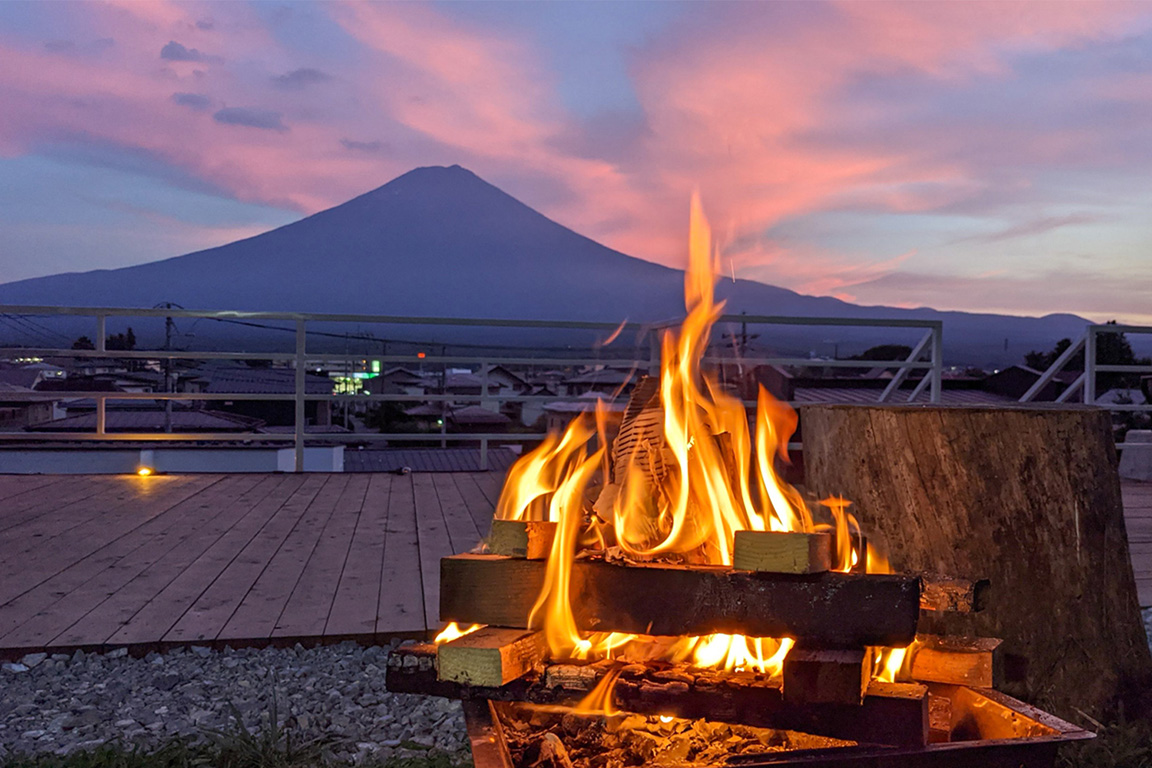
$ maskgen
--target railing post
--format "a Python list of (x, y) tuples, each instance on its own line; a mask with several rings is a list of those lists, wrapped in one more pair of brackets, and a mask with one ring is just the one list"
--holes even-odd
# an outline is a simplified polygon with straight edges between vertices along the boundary
[(96, 435), (102, 435), (106, 434), (106, 398), (102, 394), (96, 397)]
[(651, 328), (648, 330), (650, 351), (648, 376), (658, 376), (660, 373), (660, 357), (661, 353), (660, 338), (660, 334), (656, 328)]
[(1097, 327), (1089, 326), (1087, 330), (1085, 352), (1085, 379), (1083, 387), (1083, 402), (1088, 405), (1094, 405), (1096, 401), (1096, 373), (1097, 341)]
[(942, 396), (942, 381), (943, 359), (942, 334), (943, 326), (941, 321), (932, 327), (932, 357), (930, 401), (933, 404), (940, 404)]
[[(489, 378), (490, 364), (486, 359), (481, 365), (481, 377), (482, 383), (481, 406), (487, 409), (489, 401)], [(486, 437), (481, 439), (480, 444), (480, 471), (487, 471), (488, 467), (488, 441)]]
[(97, 326), (95, 345), (95, 350), (100, 353), (106, 352), (106, 317), (103, 313), (96, 316)]
[(306, 385), (306, 320), (300, 319), (296, 323), (295, 378), (295, 395), (294, 436), (295, 472), (304, 472), (305, 401)]

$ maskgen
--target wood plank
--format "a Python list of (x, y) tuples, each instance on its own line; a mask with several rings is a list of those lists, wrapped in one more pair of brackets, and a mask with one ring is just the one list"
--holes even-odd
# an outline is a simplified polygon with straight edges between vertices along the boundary
[(388, 506), (388, 520), (381, 577), (381, 587), (376, 619), (376, 635), (424, 633), (428, 626), (419, 540), (419, 529), (416, 511), (412, 475), (395, 478), (392, 483)]
[(437, 673), (440, 680), (475, 686), (498, 687), (522, 676), (543, 662), (547, 647), (543, 632), (527, 630), (486, 627), (438, 646)]
[(137, 493), (142, 485), (145, 492), (155, 493), (166, 487), (187, 484), (189, 480), (183, 477), (138, 478), (131, 476), (120, 479), (119, 487), (89, 499), (90, 505), (77, 515), (84, 520), (75, 526), (70, 524), (56, 533), (50, 527), (33, 543), (11, 547), (4, 545), (6, 560), (0, 567), (0, 604), (5, 603), (43, 582), (49, 576), (82, 560), (89, 554), (131, 532), (165, 510), (152, 508), (142, 515)]
[(323, 635), (354, 535), (368, 489), (370, 476), (365, 473), (351, 476), (341, 493), (331, 516), (311, 553), (273, 630), (272, 637), (306, 637)]
[(764, 572), (803, 574), (830, 571), (832, 564), (832, 551), (831, 534), (824, 532), (788, 532), (743, 530), (735, 532), (732, 564), (735, 569)]
[[(829, 573), (806, 575), (755, 573), (708, 566), (622, 565), (579, 559), (572, 566), (571, 593), (580, 597), (571, 605), (578, 628), (588, 631), (615, 631), (657, 635), (743, 634), (756, 637), (792, 637), (820, 647), (857, 647), (867, 645), (903, 647), (914, 639), (920, 614), (920, 580), (916, 577), (888, 574), (859, 574)], [(546, 562), (487, 555), (464, 554), (442, 559), (440, 613), (442, 620), (508, 627), (527, 627), (527, 619), (543, 585)]]
[(556, 533), (558, 524), (553, 522), (532, 520), (493, 520), (491, 533), (488, 538), (488, 550), (493, 554), (531, 559), (545, 559), (549, 556)]
[[(55, 482), (55, 477), (50, 475), (0, 475), (0, 501), (10, 500), (14, 497), (36, 489), (45, 487)], [(4, 514), (0, 510), (0, 520)]]
[(328, 478), (323, 489), (315, 498), (272, 557), (221, 632), (220, 638), (239, 639), (262, 638), (270, 637), (309, 558), (339, 502), (340, 496), (350, 479), (350, 475), (332, 474)]
[(970, 638), (924, 635), (918, 635), (917, 641), (912, 650), (911, 673), (914, 680), (964, 685), (979, 688), (993, 688), (1000, 682), (1000, 652), (1001, 640), (994, 638)]
[(52, 493), (48, 494), (32, 492), (9, 499), (0, 505), (0, 532), (45, 514), (65, 512), (71, 503), (90, 497), (107, 487), (114, 485), (119, 478), (106, 476), (75, 475), (77, 476), (54, 476)]
[(786, 702), (799, 705), (823, 703), (858, 705), (862, 703), (871, 679), (872, 657), (870, 650), (863, 648), (834, 650), (793, 647), (785, 657), (783, 671), (783, 695)]
[[(152, 627), (143, 627), (136, 616), (180, 573), (266, 494), (266, 489), (260, 486), (269, 476), (249, 474), (232, 476), (196, 498), (196, 508), (185, 513), (195, 516), (198, 523), (185, 540), (165, 553), (113, 594), (108, 596), (54, 639), (51, 644), (65, 646), (92, 643), (127, 643), (157, 641), (164, 633)], [(128, 625), (132, 628), (130, 632), (120, 635)]]
[(436, 493), (450, 538), (453, 553), (460, 553), (472, 550), (479, 544), (487, 531), (481, 532), (472, 517), (451, 473), (439, 473), (431, 476)]
[[(748, 672), (734, 673), (702, 671), (683, 666), (654, 669), (637, 663), (621, 668), (612, 692), (612, 704), (620, 710), (645, 714), (671, 715), (687, 719), (705, 718), (760, 727), (792, 730), (873, 744), (913, 746), (925, 745), (928, 735), (928, 690), (924, 685), (871, 683), (862, 705), (825, 704), (795, 705), (784, 701), (779, 680)], [(614, 663), (550, 665), (543, 674), (530, 673), (501, 687), (466, 686), (438, 680), (435, 667), (436, 647), (432, 643), (402, 645), (388, 657), (387, 688), (394, 693), (415, 693), (439, 696), (573, 706), (595, 688), (613, 669)]]
[(277, 509), (272, 517), (212, 582), (181, 617), (163, 639), (170, 642), (207, 641), (219, 638), (225, 626), (279, 548), (327, 482), (330, 475), (308, 473), (303, 482), (286, 502)]
[(490, 529), (496, 505), (489, 501), (484, 492), (477, 483), (475, 473), (452, 473), (453, 479), (481, 535), (487, 535)]
[(195, 533), (180, 547), (189, 551), (175, 559), (175, 549), (168, 557), (168, 572), (175, 575), (111, 638), (114, 643), (152, 642), (165, 638), (169, 631), (219, 574), (270, 519), (303, 481), (303, 477), (292, 475), (265, 475), (264, 479), (235, 503), (248, 508), (229, 525), (219, 525), (219, 534), (214, 540)]
[(494, 509), (496, 508), (505, 481), (506, 473), (493, 471), (477, 473), (472, 475), (474, 480)]
[(345, 563), (324, 629), (325, 637), (343, 637), (373, 635), (375, 631), (388, 524), (389, 503), (393, 476), (380, 473), (370, 475), (369, 483)]
[(443, 625), (440, 619), (440, 560), (453, 554), (451, 540), (433, 483), (432, 475), (428, 473), (412, 473), (411, 477), (416, 515), (421, 579), (423, 589), (426, 629), (436, 631)]
[[(184, 484), (170, 484), (163, 490), (140, 500), (140, 514), (151, 519), (133, 532), (97, 549), (20, 596), (0, 607), (0, 644), (33, 646), (46, 644), (101, 600), (129, 581), (141, 570), (169, 549), (168, 541), (179, 541), (180, 529), (195, 523), (195, 518), (181, 512), (193, 510), (193, 497), (223, 480), (219, 475), (201, 475)], [(24, 628), (19, 643), (10, 633), (34, 619), (43, 629)], [(46, 626), (42, 620), (55, 616)], [(143, 557), (144, 566), (135, 565)]]
[(47, 535), (55, 535), (84, 522), (107, 508), (110, 499), (127, 499), (136, 492), (147, 487), (147, 479), (130, 476), (109, 476), (96, 479), (82, 479), (62, 483), (58, 493), (36, 493), (16, 506), (22, 519), (10, 525), (0, 532), (0, 547), (19, 540), (27, 544), (40, 544)]

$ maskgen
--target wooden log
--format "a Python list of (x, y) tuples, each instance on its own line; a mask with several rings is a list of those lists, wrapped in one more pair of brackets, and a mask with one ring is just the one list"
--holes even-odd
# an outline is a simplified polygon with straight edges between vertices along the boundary
[(783, 699), (790, 704), (835, 703), (861, 705), (871, 677), (872, 655), (869, 649), (846, 649), (842, 650), (812, 649), (798, 646), (791, 649), (783, 663)]
[(948, 697), (930, 692), (928, 704), (929, 716), (929, 743), (945, 743), (951, 740), (952, 700)]
[(493, 554), (531, 559), (546, 559), (551, 549), (558, 523), (545, 521), (503, 520), (493, 519), (488, 544), (489, 549)]
[(1123, 704), (1129, 714), (1147, 712), (1136, 694), (1152, 682), (1152, 660), (1141, 620), (1125, 527), (1110, 415), (1102, 410), (1081, 407), (975, 408), (822, 405), (801, 407), (806, 486), (821, 497), (838, 493), (851, 500), (860, 523), (873, 539), (884, 541), (895, 570), (990, 578), (996, 595), (984, 611), (972, 614), (942, 613), (933, 632), (1003, 638), (1005, 691), (1067, 718), (1081, 718), (1076, 709), (1100, 720)]
[(735, 531), (732, 566), (736, 569), (763, 572), (801, 574), (824, 572), (831, 569), (831, 535), (825, 532), (810, 533), (802, 532), (749, 531)]
[[(797, 731), (872, 744), (896, 746), (921, 746), (928, 741), (928, 690), (924, 685), (871, 683), (861, 705), (823, 704), (798, 705), (785, 702), (779, 680), (748, 672), (710, 672), (679, 666), (673, 668), (634, 664), (622, 667), (612, 693), (612, 706), (621, 710), (652, 715), (667, 715)], [(549, 665), (544, 673), (533, 671), (500, 687), (476, 687), (438, 680), (435, 670), (435, 648), (429, 644), (407, 643), (394, 650), (388, 658), (386, 684), (389, 692), (431, 695), (465, 700), (482, 699), (565, 706), (577, 705), (617, 665), (610, 663)]]
[(439, 644), (437, 658), (437, 672), (440, 680), (478, 686), (499, 687), (525, 674), (543, 661), (546, 650), (546, 643), (542, 632), (526, 630), (485, 627), (451, 641)]
[(911, 676), (918, 681), (947, 683), (979, 688), (994, 688), (1000, 681), (1000, 648), (1002, 640), (994, 638), (972, 638), (930, 635), (918, 635), (911, 662)]
[(982, 611), (987, 605), (991, 582), (987, 579), (970, 580), (931, 574), (922, 574), (921, 608), (925, 610), (938, 611), (949, 611), (961, 613), (972, 613)]
[[(914, 639), (919, 614), (920, 590), (918, 576), (828, 573), (805, 575), (755, 573), (710, 566), (620, 565), (590, 560), (574, 561), (571, 579), (572, 608), (578, 628), (584, 631), (610, 631), (673, 636), (721, 633), (804, 639), (820, 647), (905, 646)], [(530, 629), (527, 618), (543, 584), (546, 562), (467, 554), (441, 559), (440, 613), (442, 620)]]

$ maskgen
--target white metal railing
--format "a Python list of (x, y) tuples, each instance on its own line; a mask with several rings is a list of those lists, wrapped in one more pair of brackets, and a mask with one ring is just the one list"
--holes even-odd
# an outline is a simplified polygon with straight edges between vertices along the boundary
[[(0, 305), (0, 317), (89, 317), (95, 320), (93, 349), (66, 349), (47, 346), (0, 347), (0, 358), (24, 356), (155, 361), (190, 360), (270, 361), (294, 367), (293, 392), (187, 392), (57, 391), (5, 392), (5, 401), (36, 401), (90, 398), (95, 401), (95, 430), (91, 432), (0, 432), (0, 441), (267, 442), (292, 442), (296, 471), (303, 471), (305, 446), (308, 441), (393, 442), (437, 440), (479, 442), (482, 468), (486, 468), (489, 442), (537, 441), (545, 435), (537, 433), (451, 433), (405, 432), (308, 433), (305, 414), (307, 401), (364, 401), (481, 403), (549, 403), (573, 400), (573, 396), (491, 394), (489, 374), (495, 366), (631, 366), (635, 371), (656, 372), (659, 361), (659, 332), (680, 321), (649, 324), (571, 321), (549, 321), (340, 314), (187, 310), (182, 308), (131, 308)], [(451, 326), (589, 331), (610, 335), (618, 331), (636, 332), (638, 348), (646, 341), (648, 354), (609, 358), (596, 349), (574, 350), (585, 354), (543, 356), (528, 354), (384, 354), (308, 352), (309, 327), (334, 323), (395, 326)], [(941, 321), (891, 319), (887, 320), (739, 315), (721, 317), (721, 322), (758, 325), (860, 327), (883, 329), (924, 329), (924, 334), (906, 360), (829, 360), (784, 356), (741, 357), (707, 356), (704, 363), (849, 368), (895, 369), (895, 375), (876, 401), (890, 403), (913, 370), (926, 372), (906, 400), (913, 403), (927, 388), (930, 403), (940, 403), (942, 381), (942, 325)], [(107, 431), (107, 404), (108, 400), (195, 401), (293, 401), (293, 433), (236, 432), (222, 433), (163, 432), (128, 433)], [(259, 352), (173, 349), (117, 350), (106, 348), (108, 318), (172, 318), (205, 319), (246, 324), (287, 321), (292, 326), (273, 328), (294, 334), (294, 351)], [(307, 393), (307, 363), (350, 365), (367, 357), (388, 365), (479, 366), (482, 394)], [(366, 340), (366, 336), (347, 335), (354, 340)]]
[[(1144, 403), (1100, 403), (1097, 389), (1099, 374), (1108, 373), (1152, 374), (1152, 365), (1134, 365), (1102, 364), (1098, 363), (1098, 342), (1101, 334), (1152, 334), (1152, 326), (1144, 326), (1109, 324), (1094, 324), (1088, 326), (1083, 334), (1072, 342), (1052, 363), (1020, 398), (1021, 403), (1033, 402), (1038, 395), (1055, 380), (1056, 376), (1083, 353), (1083, 371), (1056, 397), (1055, 402), (1066, 403), (1079, 396), (1080, 402), (1101, 407), (1114, 412), (1141, 412), (1152, 413), (1152, 400)], [(1126, 445), (1119, 442), (1116, 447), (1121, 451)]]

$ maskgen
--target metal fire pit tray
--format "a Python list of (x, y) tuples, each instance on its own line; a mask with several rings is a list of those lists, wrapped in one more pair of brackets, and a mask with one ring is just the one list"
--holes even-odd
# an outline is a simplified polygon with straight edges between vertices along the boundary
[[(948, 740), (919, 747), (884, 747), (871, 745), (736, 756), (716, 765), (744, 768), (767, 768), (771, 766), (797, 766), (803, 768), (1053, 768), (1058, 745), (1094, 738), (1094, 734), (1081, 728), (996, 691), (958, 686), (932, 685), (932, 692), (952, 700), (952, 720)], [(462, 704), (476, 768), (514, 768), (495, 708), (512, 704), (482, 700), (465, 700)]]

